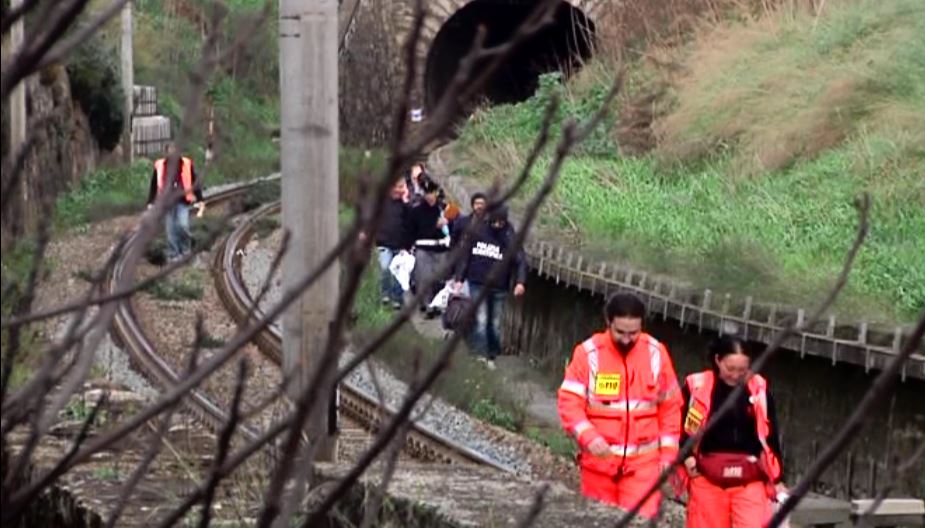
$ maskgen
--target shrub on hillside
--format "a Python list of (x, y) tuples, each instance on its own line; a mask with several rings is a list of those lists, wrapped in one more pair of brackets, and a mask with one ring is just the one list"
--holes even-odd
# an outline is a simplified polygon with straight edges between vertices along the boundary
[(67, 66), (72, 96), (78, 103), (88, 119), (91, 131), (99, 147), (104, 150), (112, 150), (119, 142), (125, 123), (123, 112), (123, 92), (120, 82), (120, 73), (114, 58), (119, 55), (103, 43), (102, 39), (96, 37), (89, 40), (75, 50), (69, 57)]

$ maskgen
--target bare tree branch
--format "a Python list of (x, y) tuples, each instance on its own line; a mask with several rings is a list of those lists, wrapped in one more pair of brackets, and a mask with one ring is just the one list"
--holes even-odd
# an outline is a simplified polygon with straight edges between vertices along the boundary
[(68, 37), (60, 41), (51, 48), (39, 62), (34, 70), (40, 70), (52, 64), (62, 60), (76, 48), (85, 42), (89, 38), (101, 27), (119, 13), (124, 6), (130, 0), (115, 0), (107, 7), (98, 13), (94, 18)]
[(148, 288), (169, 276), (179, 269), (186, 266), (207, 249), (220, 235), (224, 227), (228, 225), (229, 216), (226, 216), (222, 221), (221, 227), (210, 234), (203, 244), (175, 261), (168, 264), (153, 275), (124, 288), (113, 292), (103, 294), (87, 299), (83, 299), (36, 312), (10, 318), (0, 323), (0, 327), (5, 329), (35, 322), (93, 306), (122, 300)]
[(206, 485), (199, 525), (200, 528), (207, 528), (211, 520), (211, 508), (217, 487), (222, 479), (220, 470), (227, 457), (232, 437), (239, 421), (242, 397), (248, 371), (246, 359), (239, 362), (237, 382), (227, 423), (220, 434), (216, 451), (216, 455), (206, 481)]
[(860, 515), (855, 524), (860, 527), (866, 527), (870, 525), (870, 519), (890, 493), (895, 489), (897, 484), (904, 475), (914, 468), (919, 459), (925, 458), (925, 442), (919, 444), (918, 448), (904, 461), (897, 466), (892, 476), (882, 488), (878, 492), (874, 500), (868, 508)]
[(55, 3), (55, 16), (49, 17), (47, 24), (42, 25), (48, 28), (35, 38), (30, 40), (16, 56), (12, 59), (10, 64), (0, 76), (0, 100), (6, 100), (13, 88), (29, 75), (37, 71), (36, 65), (56, 41), (60, 39), (77, 18), (90, 0), (62, 0)]
[(135, 489), (145, 475), (150, 466), (160, 453), (164, 443), (164, 439), (169, 430), (176, 405), (168, 410), (160, 420), (160, 424), (154, 432), (154, 437), (142, 459), (138, 464), (127, 482), (122, 486), (118, 500), (105, 524), (105, 528), (113, 528), (123, 513), (125, 508)]
[[(331, 508), (349, 489), (379, 455), (409, 416), (416, 403), (433, 384), (439, 376), (448, 366), (452, 355), (462, 338), (462, 333), (454, 333), (452, 337), (447, 341), (437, 359), (426, 373), (419, 386), (409, 391), (403, 403), (389, 422), (381, 431), (374, 442), (322, 503), (311, 515), (303, 526), (313, 526), (320, 522)], [(505, 255), (503, 259), (492, 266), (488, 276), (489, 283), (497, 280), (505, 268), (512, 264), (528, 233), (543, 202), (551, 192), (558, 178), (562, 164), (575, 144), (577, 135), (575, 123), (569, 122), (563, 129), (563, 133), (543, 185), (527, 205), (522, 229), (518, 231), (512, 245), (514, 250)], [(478, 305), (486, 300), (489, 290), (484, 288), (476, 297), (464, 315), (464, 321), (473, 321)]]
[[(47, 215), (42, 217), (35, 248), (31, 255), (31, 261), (26, 283), (25, 291), (18, 297), (13, 313), (17, 315), (29, 312), (35, 299), (36, 290), (40, 280), (40, 275), (43, 269), (44, 258), (50, 240), (51, 218)], [(0, 403), (5, 399), (9, 381), (21, 344), (21, 327), (9, 329), (5, 361), (0, 379)]]
[(857, 438), (857, 434), (872, 415), (872, 411), (890, 392), (895, 386), (903, 366), (912, 354), (923, 348), (923, 336), (925, 336), (925, 312), (923, 312), (918, 322), (899, 353), (891, 360), (876, 378), (862, 400), (842, 427), (825, 448), (814, 460), (799, 483), (790, 490), (790, 496), (776, 512), (768, 524), (769, 528), (775, 528), (781, 524), (809, 491), (812, 484), (851, 442)]
[(543, 484), (536, 493), (530, 508), (522, 520), (518, 524), (518, 528), (529, 528), (533, 526), (543, 509), (546, 496), (549, 490), (549, 484)]
[(10, 29), (15, 22), (30, 12), (39, 4), (41, 0), (26, 0), (16, 8), (8, 8), (5, 2), (2, 6), (2, 22), (0, 22), (0, 33), (5, 35)]
[[(88, 437), (89, 433), (95, 422), (100, 410), (108, 400), (108, 393), (103, 393), (83, 422), (80, 430), (68, 452), (56, 462), (52, 471), (60, 470), (71, 462)], [(3, 507), (0, 516), (3, 525), (7, 525), (21, 516), (25, 507), (29, 504), (29, 501), (5, 500), (9, 497), (5, 492), (0, 500)], [(17, 465), (15, 469), (10, 471), (3, 485), (4, 489), (10, 489), (12, 480), (21, 477), (25, 466)], [(17, 460), (22, 460), (26, 457), (20, 456)]]
[[(795, 322), (777, 334), (764, 352), (753, 362), (752, 369), (755, 373), (760, 373), (765, 366), (781, 348), (782, 344), (793, 334), (814, 324), (819, 318), (833, 303), (846, 284), (856, 257), (869, 231), (868, 219), (870, 200), (868, 195), (863, 195), (856, 204), (859, 211), (859, 223), (855, 239), (845, 258), (842, 270), (832, 288), (826, 297), (812, 313), (803, 325), (799, 325)], [(616, 523), (616, 528), (623, 528), (629, 524), (645, 502), (662, 486), (667, 482), (672, 472), (690, 455), (701, 438), (714, 427), (717, 422), (734, 408), (737, 402), (746, 389), (745, 382), (738, 384), (720, 407), (713, 413), (711, 419), (683, 445), (674, 461), (661, 474), (634, 507)]]

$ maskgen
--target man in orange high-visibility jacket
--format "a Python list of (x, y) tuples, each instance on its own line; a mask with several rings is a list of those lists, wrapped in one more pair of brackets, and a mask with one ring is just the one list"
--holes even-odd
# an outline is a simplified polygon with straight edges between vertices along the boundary
[(152, 207), (157, 195), (166, 191), (171, 192), (177, 192), (179, 196), (175, 204), (170, 204), (165, 217), (165, 228), (168, 249), (167, 253), (168, 263), (180, 259), (191, 251), (191, 239), (189, 219), (189, 206), (197, 205), (198, 211), (197, 216), (202, 216), (205, 208), (201, 189), (197, 184), (196, 176), (192, 160), (184, 156), (179, 157), (177, 173), (171, 178), (168, 173), (169, 158), (177, 153), (174, 143), (168, 143), (166, 150), (166, 156), (155, 161), (148, 198), (148, 208)]
[[(576, 438), (580, 448), (579, 458), (582, 494), (588, 497), (629, 510), (639, 502), (661, 473), (677, 457), (681, 427), (680, 419), (683, 403), (675, 371), (666, 347), (641, 329), (646, 309), (641, 300), (632, 294), (621, 293), (609, 298), (605, 310), (607, 330), (594, 335), (576, 347), (558, 394), (558, 409), (564, 428)], [(650, 518), (657, 516), (661, 495), (657, 492), (641, 506), (640, 515)]]

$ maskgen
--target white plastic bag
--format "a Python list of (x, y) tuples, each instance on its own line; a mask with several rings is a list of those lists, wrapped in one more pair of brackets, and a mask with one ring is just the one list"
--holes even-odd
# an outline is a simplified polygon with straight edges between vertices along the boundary
[(453, 281), (447, 281), (445, 285), (434, 297), (429, 306), (430, 309), (438, 309), (442, 311), (446, 309), (450, 297), (453, 293)]
[(410, 287), (411, 274), (415, 264), (415, 257), (408, 252), (403, 250), (396, 255), (392, 260), (389, 266), (389, 270), (398, 282), (404, 291), (409, 291)]

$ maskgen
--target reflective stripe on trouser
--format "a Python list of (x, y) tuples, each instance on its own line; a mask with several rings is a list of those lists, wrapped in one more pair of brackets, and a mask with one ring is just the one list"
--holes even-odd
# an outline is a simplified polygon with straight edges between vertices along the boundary
[(723, 489), (711, 483), (705, 477), (697, 477), (690, 480), (686, 528), (762, 528), (768, 521), (772, 513), (772, 507), (763, 482), (754, 482), (747, 485)]
[[(584, 496), (595, 500), (614, 505), (626, 510), (630, 509), (642, 498), (659, 475), (659, 468), (657, 463), (643, 465), (617, 477), (581, 468), (581, 489)], [(661, 492), (657, 492), (644, 503), (639, 513), (642, 517), (654, 518), (657, 514), (661, 498)]]

